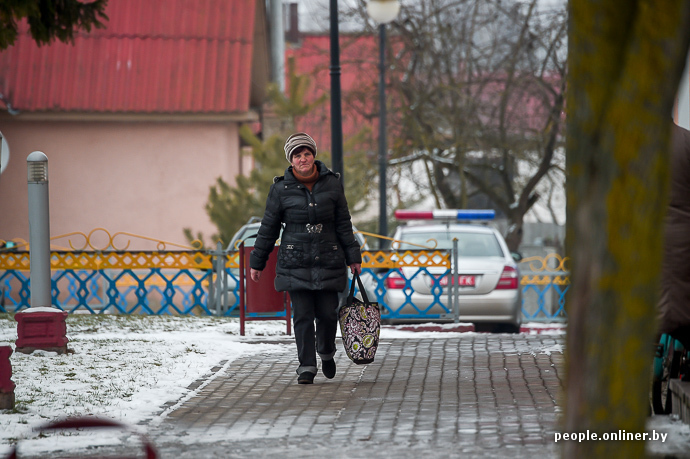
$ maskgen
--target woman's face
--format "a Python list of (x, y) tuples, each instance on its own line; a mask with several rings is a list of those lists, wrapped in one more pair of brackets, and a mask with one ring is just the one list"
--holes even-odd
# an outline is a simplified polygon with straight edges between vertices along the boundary
[(315, 159), (313, 154), (309, 148), (305, 147), (301, 147), (294, 152), (291, 157), (291, 162), (294, 171), (303, 176), (309, 175), (312, 171), (312, 167), (314, 163)]

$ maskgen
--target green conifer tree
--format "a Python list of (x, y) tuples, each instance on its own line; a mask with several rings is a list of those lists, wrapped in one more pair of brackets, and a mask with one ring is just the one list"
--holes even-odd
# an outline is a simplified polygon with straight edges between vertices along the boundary
[(49, 44), (56, 39), (66, 43), (73, 43), (74, 31), (81, 31), (90, 32), (92, 27), (99, 28), (105, 28), (104, 22), (108, 20), (105, 10), (108, 0), (94, 0), (90, 2), (84, 2), (77, 0), (2, 0), (0, 4), (0, 50), (6, 49), (14, 44), (18, 36), (18, 22), (26, 17), (29, 27), (29, 31), (33, 39), (38, 45)]

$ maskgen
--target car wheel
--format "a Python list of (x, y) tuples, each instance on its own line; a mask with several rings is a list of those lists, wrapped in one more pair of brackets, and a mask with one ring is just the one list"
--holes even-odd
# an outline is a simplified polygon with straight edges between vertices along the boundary
[(520, 333), (520, 325), (510, 324), (499, 324), (498, 329), (498, 333), (504, 333), (515, 334)]
[(496, 324), (488, 323), (475, 323), (474, 326), (475, 332), (479, 332), (492, 333), (494, 332), (496, 328)]

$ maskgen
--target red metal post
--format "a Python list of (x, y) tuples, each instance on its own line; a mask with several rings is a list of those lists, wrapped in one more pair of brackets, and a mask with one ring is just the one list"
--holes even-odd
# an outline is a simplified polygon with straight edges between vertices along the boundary
[(13, 352), (11, 346), (0, 346), (0, 409), (6, 410), (14, 408), (15, 397), (14, 393), (15, 383), (10, 379), (12, 375), (12, 369), (10, 359), (10, 357)]
[[(275, 291), (274, 280), (276, 276), (277, 258), (277, 254), (278, 250), (273, 250), (268, 258), (260, 280), (258, 283), (247, 281), (245, 288), (245, 306), (242, 311), (245, 313), (243, 321), (270, 320), (285, 319), (287, 323), (287, 334), (290, 335), (290, 327), (291, 313), (288, 293)], [(242, 270), (250, 271), (249, 260), (253, 247), (248, 247), (244, 248), (240, 248), (241, 252), (245, 251)], [(285, 315), (270, 315), (268, 314), (283, 313)]]
[(244, 249), (244, 242), (242, 241), (239, 247), (239, 263), (240, 267), (239, 272), (239, 291), (240, 299), (239, 297), (240, 315), (240, 335), (244, 337), (245, 331), (245, 278), (246, 278), (245, 274)]

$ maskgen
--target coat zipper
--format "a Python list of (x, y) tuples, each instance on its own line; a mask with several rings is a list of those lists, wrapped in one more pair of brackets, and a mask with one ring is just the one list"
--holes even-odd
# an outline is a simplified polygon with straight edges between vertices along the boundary
[(305, 186), (305, 190), (307, 193), (308, 206), (309, 220), (311, 224), (316, 224), (316, 208), (315, 210), (316, 204), (313, 198), (313, 193)]

